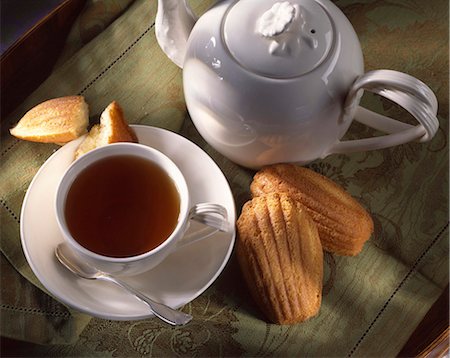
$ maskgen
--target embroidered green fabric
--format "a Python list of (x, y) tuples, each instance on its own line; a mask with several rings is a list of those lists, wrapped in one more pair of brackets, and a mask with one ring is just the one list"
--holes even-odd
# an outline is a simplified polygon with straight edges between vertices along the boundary
[[(188, 326), (173, 329), (155, 319), (136, 321), (112, 321), (93, 318), (70, 309), (52, 298), (34, 275), (23, 254), (19, 231), (21, 206), (28, 186), (39, 168), (59, 146), (21, 141), (9, 135), (9, 130), (27, 110), (46, 99), (75, 94), (84, 95), (94, 118), (114, 99), (124, 108), (128, 122), (157, 126), (178, 132), (203, 148), (222, 169), (232, 189), (238, 211), (249, 197), (249, 186), (254, 172), (235, 165), (213, 150), (199, 135), (187, 114), (183, 97), (181, 71), (166, 58), (156, 43), (154, 28), (156, 0), (89, 2), (92, 4), (108, 3), (109, 7), (81, 15), (68, 42), (68, 49), (51, 76), (10, 115), (2, 119), (1, 138), (0, 202), (1, 212), (0, 242), (1, 246), (1, 332), (3, 336), (31, 342), (21, 348), (25, 355), (77, 356), (395, 356), (448, 283), (448, 110), (449, 106), (448, 17), (448, 2), (443, 0), (421, 1), (386, 0), (334, 1), (348, 17), (359, 36), (365, 57), (366, 70), (388, 68), (408, 73), (427, 83), (436, 93), (439, 103), (440, 128), (434, 139), (427, 143), (411, 143), (389, 149), (343, 156), (337, 155), (307, 165), (342, 185), (371, 212), (375, 225), (374, 234), (358, 257), (340, 257), (326, 253), (323, 301), (319, 315), (304, 323), (288, 327), (269, 324), (253, 302), (245, 285), (234, 255), (216, 282), (204, 293), (185, 307), (196, 317)], [(406, 122), (411, 120), (408, 114), (391, 103), (374, 96), (364, 95), (363, 106)], [(117, 19), (91, 40), (95, 16), (111, 19), (118, 14)], [(346, 137), (353, 138), (374, 135), (368, 128), (354, 124)], [(209, 7), (210, 1), (191, 0), (194, 9), (199, 15)]]

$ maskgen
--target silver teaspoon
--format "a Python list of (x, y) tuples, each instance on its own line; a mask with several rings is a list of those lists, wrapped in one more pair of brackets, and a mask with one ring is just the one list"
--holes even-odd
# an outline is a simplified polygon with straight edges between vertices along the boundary
[(87, 279), (97, 279), (112, 282), (133, 294), (139, 299), (148, 305), (153, 313), (159, 318), (165, 322), (175, 326), (178, 325), (183, 325), (191, 321), (192, 317), (193, 316), (171, 308), (163, 304), (154, 301), (119, 279), (101, 271), (85, 262), (82, 261), (70, 248), (66, 243), (60, 243), (55, 250), (55, 254), (60, 263), (65, 267), (78, 276)]

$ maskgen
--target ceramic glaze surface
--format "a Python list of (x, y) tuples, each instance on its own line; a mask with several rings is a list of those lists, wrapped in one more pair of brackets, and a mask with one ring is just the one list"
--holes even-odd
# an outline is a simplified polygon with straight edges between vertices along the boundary
[[(356, 35), (346, 18), (341, 16), (339, 23), (329, 22), (334, 28), (334, 41), (325, 60), (313, 71), (294, 78), (284, 79), (273, 78), (249, 71), (230, 56), (226, 46), (222, 40), (224, 24), (228, 21), (227, 12), (233, 5), (234, 1), (225, 1), (218, 4), (201, 17), (194, 27), (189, 39), (183, 74), (184, 90), (188, 109), (194, 123), (201, 134), (215, 149), (239, 164), (249, 167), (256, 167), (281, 161), (308, 162), (321, 156), (326, 148), (340, 138), (346, 131), (349, 123), (338, 120), (343, 110), (343, 104), (349, 88), (356, 77), (363, 73), (363, 58)], [(332, 7), (327, 11), (340, 11)], [(332, 14), (326, 18), (333, 18)]]
[(223, 35), (225, 46), (237, 62), (251, 72), (273, 78), (293, 78), (307, 73), (318, 67), (327, 57), (334, 43), (334, 34), (332, 22), (324, 8), (315, 1), (311, 0), (291, 0), (291, 2), (275, 2), (271, 0), (244, 0), (232, 4), (223, 21)]
[(186, 0), (158, 0), (158, 11), (155, 20), (155, 34), (159, 44), (168, 57), (176, 64), (181, 67), (183, 63), (186, 49), (186, 45), (190, 32), (195, 24), (196, 18), (192, 11), (186, 2)]
[[(258, 33), (266, 37), (273, 37), (282, 33), (284, 33), (291, 24), (294, 19), (297, 12), (298, 12), (298, 8), (287, 1), (275, 3), (270, 9), (263, 13), (264, 14), (257, 19), (257, 33)], [(230, 17), (228, 15), (228, 20)]]
[[(333, 153), (345, 153), (378, 149), (402, 144), (413, 140), (428, 141), (434, 136), (438, 128), (436, 95), (424, 83), (407, 74), (390, 70), (379, 70), (363, 73), (363, 57), (357, 36), (346, 16), (330, 0), (292, 0), (280, 2), (275, 0), (226, 0), (217, 4), (195, 21), (185, 1), (159, 0), (158, 16), (155, 24), (158, 42), (170, 59), (183, 68), (184, 93), (188, 110), (195, 125), (206, 141), (222, 154), (238, 164), (255, 169), (265, 165), (281, 162), (304, 164)], [(403, 123), (358, 107), (364, 89), (385, 97), (407, 110), (420, 123), (415, 126)], [(354, 119), (363, 124), (381, 131), (387, 135), (347, 141), (340, 141)], [(180, 33), (176, 42), (172, 35)], [(196, 23), (191, 30), (187, 23)], [(188, 37), (187, 44), (179, 40)]]
[[(198, 203), (192, 207), (188, 187), (184, 176), (176, 164), (164, 154), (157, 150), (142, 144), (125, 142), (120, 142), (97, 148), (83, 155), (69, 166), (62, 177), (56, 192), (55, 205), (55, 217), (63, 237), (68, 244), (85, 262), (89, 263), (99, 270), (112, 275), (135, 275), (149, 270), (157, 266), (169, 255), (183, 246), (209, 237), (220, 230), (226, 232), (230, 230), (227, 221), (227, 210), (219, 205), (211, 203)], [(165, 240), (157, 246), (143, 253), (123, 257), (107, 256), (90, 250), (77, 241), (69, 229), (65, 215), (67, 196), (72, 184), (84, 169), (100, 160), (120, 155), (129, 155), (147, 160), (157, 165), (174, 183), (179, 199), (179, 213), (176, 226)], [(195, 232), (189, 235), (185, 235), (192, 219), (210, 226), (212, 230)], [(221, 216), (220, 226), (210, 224), (212, 220), (217, 223), (217, 215)], [(114, 205), (125, 205), (119, 200)], [(196, 216), (201, 216), (204, 220), (198, 220)]]

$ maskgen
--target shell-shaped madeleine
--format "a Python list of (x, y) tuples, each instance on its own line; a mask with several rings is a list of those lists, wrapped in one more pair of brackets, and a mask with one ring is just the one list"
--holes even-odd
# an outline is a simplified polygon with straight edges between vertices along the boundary
[(243, 206), (242, 212), (237, 222), (238, 235), (237, 248), (237, 256), (246, 282), (254, 299), (264, 313), (272, 322), (282, 324), (291, 324), (301, 322), (317, 314), (321, 305), (323, 272), (323, 252), (316, 226), (306, 212), (291, 198), (287, 195), (275, 193), (254, 198)]
[(292, 164), (278, 164), (265, 167), (255, 175), (250, 188), (253, 196), (265, 195), (272, 192), (286, 193), (302, 205), (315, 222), (317, 226), (322, 244), (325, 250), (336, 254), (352, 256), (356, 255), (361, 251), (364, 244), (370, 237), (374, 229), (374, 225), (371, 217), (361, 204), (357, 201), (341, 187), (326, 177), (309, 169)]
[(75, 139), (86, 133), (89, 120), (88, 108), (87, 104), (82, 96), (68, 96), (48, 100), (39, 104), (28, 111), (20, 120), (15, 127), (10, 130), (11, 135), (24, 140), (48, 143), (65, 143)]

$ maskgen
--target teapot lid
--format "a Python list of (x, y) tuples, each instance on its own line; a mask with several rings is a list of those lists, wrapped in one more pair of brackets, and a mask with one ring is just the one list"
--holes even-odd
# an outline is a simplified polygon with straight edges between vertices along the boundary
[(280, 2), (275, 0), (240, 0), (235, 3), (228, 12), (223, 22), (223, 37), (230, 53), (240, 65), (252, 72), (265, 76), (275, 78), (290, 78), (300, 76), (313, 70), (322, 63), (327, 56), (334, 41), (333, 27), (330, 18), (324, 8), (316, 0), (292, 0)]

